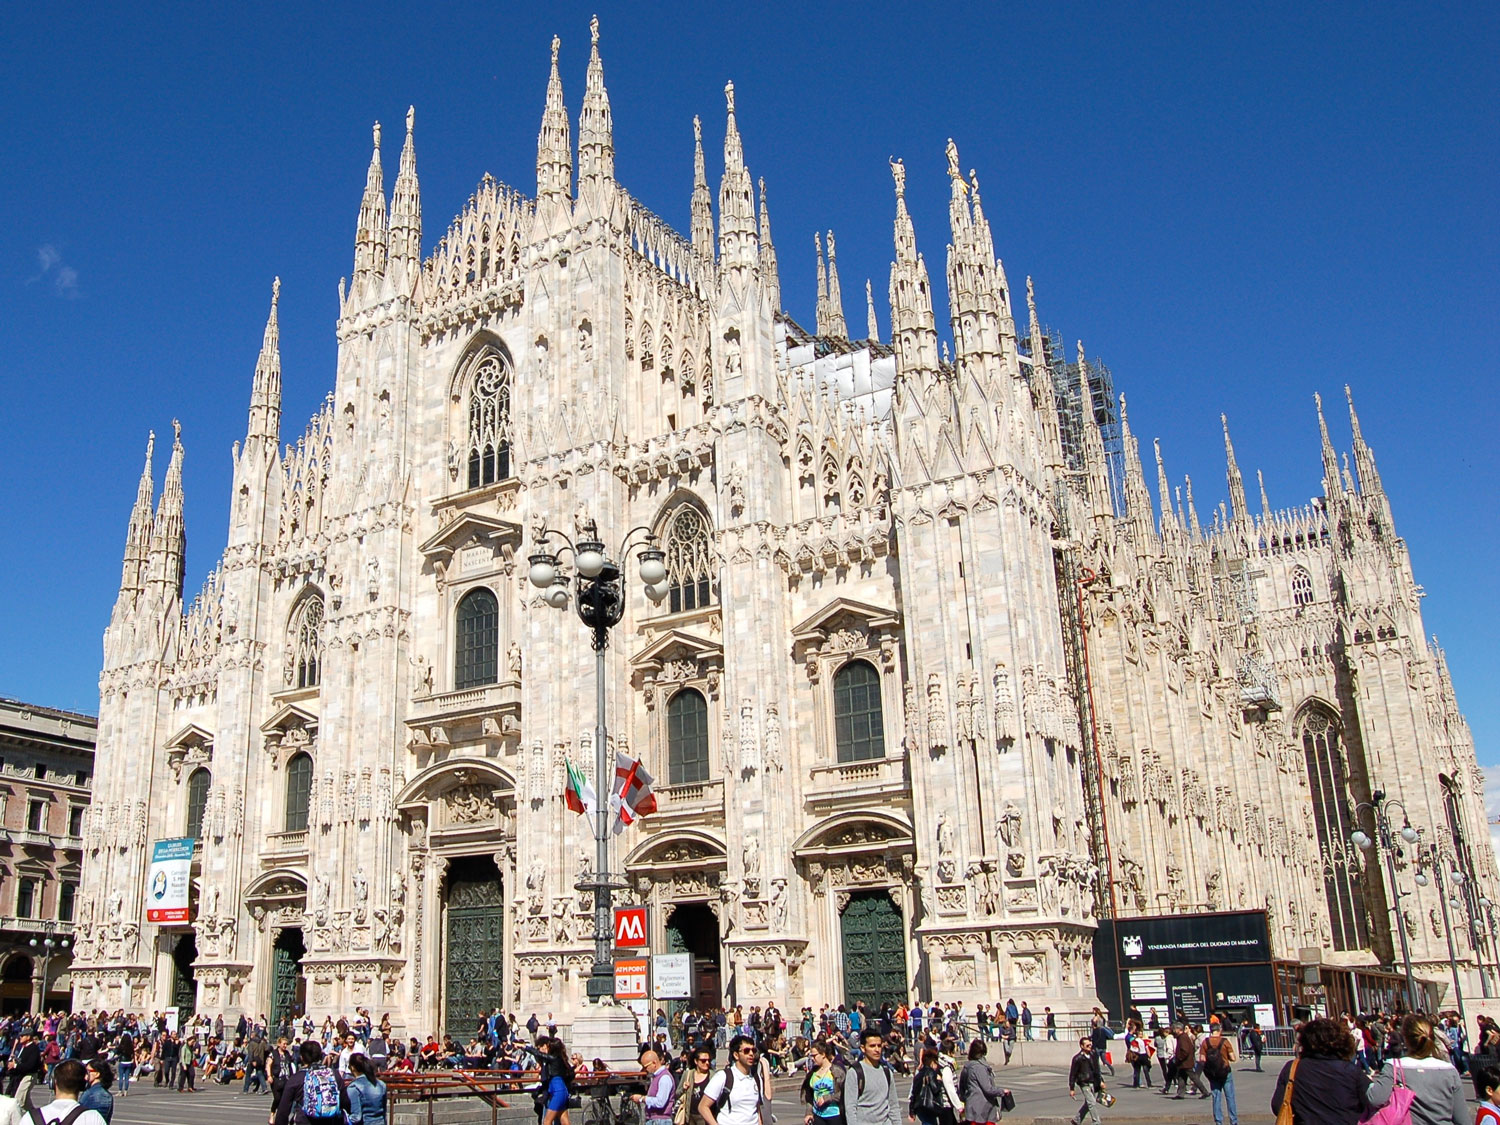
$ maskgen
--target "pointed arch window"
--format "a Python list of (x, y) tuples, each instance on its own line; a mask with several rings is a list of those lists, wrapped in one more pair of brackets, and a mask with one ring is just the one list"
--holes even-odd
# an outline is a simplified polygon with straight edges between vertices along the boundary
[(184, 835), (188, 837), (201, 838), (205, 813), (212, 780), (210, 771), (205, 768), (199, 768), (189, 776), (187, 790), (187, 814)]
[(301, 601), (294, 612), (290, 627), (290, 642), (291, 660), (286, 674), (288, 685), (301, 689), (320, 685), (321, 665), (321, 627), (324, 615), (324, 603), (320, 594), (312, 594)]
[(709, 754), (708, 709), (704, 696), (698, 690), (687, 688), (676, 693), (667, 704), (669, 784), (678, 785), (703, 783), (709, 780)]
[(1312, 707), (1301, 717), (1300, 730), (1318, 839), (1319, 855), (1334, 948), (1340, 951), (1368, 949), (1369, 941), (1362, 878), (1348, 842), (1355, 826), (1350, 815), (1351, 804), (1336, 718), (1324, 708)]
[(486, 588), (478, 588), (465, 595), (458, 605), (455, 664), (455, 691), (498, 682), (499, 623), (498, 602), (494, 594)]
[(712, 567), (714, 554), (708, 521), (698, 508), (690, 504), (682, 504), (668, 517), (660, 537), (666, 557), (669, 609), (673, 613), (695, 610), (713, 602)]
[(482, 487), (511, 477), (511, 383), (509, 366), (500, 354), (492, 351), (483, 355), (476, 363), (470, 380), (467, 455), (467, 486), (471, 489)]
[(840, 668), (833, 678), (834, 722), (838, 762), (851, 762), (883, 757), (885, 753), (883, 731), (883, 712), (879, 674), (872, 664), (863, 660), (851, 660)]
[(1312, 603), (1314, 599), (1314, 592), (1311, 574), (1305, 567), (1297, 566), (1292, 573), (1291, 586), (1294, 603), (1298, 608)]
[(304, 752), (300, 752), (291, 758), (287, 765), (285, 799), (284, 832), (306, 831), (308, 827), (313, 773), (313, 764), (311, 756)]

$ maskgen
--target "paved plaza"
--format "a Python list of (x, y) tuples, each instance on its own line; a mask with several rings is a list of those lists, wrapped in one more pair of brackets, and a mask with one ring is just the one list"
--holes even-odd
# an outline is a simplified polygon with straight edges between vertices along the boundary
[[(238, 1095), (235, 1087), (213, 1086), (194, 1095), (174, 1093), (148, 1085), (133, 1087), (130, 1098), (117, 1099), (113, 1125), (263, 1125), (267, 1118), (270, 1099), (263, 1095)], [(1018, 1109), (1005, 1120), (1013, 1122), (1061, 1120), (1075, 1113), (1078, 1103), (1069, 1099), (1066, 1089), (1066, 1069), (1053, 1066), (1001, 1066), (995, 1059), (998, 1081), (1014, 1090)], [(1116, 1078), (1105, 1080), (1119, 1100), (1114, 1108), (1102, 1112), (1104, 1122), (1123, 1125), (1147, 1121), (1186, 1125), (1209, 1125), (1212, 1121), (1211, 1102), (1191, 1096), (1181, 1101), (1161, 1097), (1155, 1092), (1131, 1089), (1128, 1070), (1122, 1066)], [(1273, 1120), (1268, 1104), (1282, 1060), (1267, 1059), (1265, 1073), (1237, 1067), (1235, 1073), (1240, 1120), (1248, 1125), (1265, 1125)], [(799, 1125), (803, 1112), (792, 1083), (781, 1079), (774, 1107), (780, 1125)], [(573, 1125), (582, 1125), (575, 1111)]]

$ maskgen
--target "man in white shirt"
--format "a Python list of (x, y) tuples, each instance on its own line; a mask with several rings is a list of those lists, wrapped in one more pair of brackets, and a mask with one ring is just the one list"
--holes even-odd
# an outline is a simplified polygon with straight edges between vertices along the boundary
[(359, 1046), (356, 1035), (351, 1032), (344, 1037), (343, 1043), (338, 1055), (338, 1069), (340, 1076), (347, 1081), (351, 1081), (356, 1077), (350, 1065), (350, 1060), (354, 1054), (363, 1053)]
[(705, 1086), (698, 1111), (708, 1125), (760, 1125), (760, 1109), (762, 1098), (757, 1065), (757, 1050), (752, 1037), (736, 1034), (729, 1043), (730, 1063), (713, 1075)]
[(76, 1060), (68, 1060), (58, 1064), (53, 1073), (54, 1099), (44, 1107), (32, 1107), (28, 1117), (20, 1119), (27, 1125), (53, 1125), (66, 1120), (71, 1125), (107, 1125), (103, 1116), (94, 1109), (85, 1109), (73, 1116), (78, 1109), (78, 1098), (87, 1085), (84, 1065)]

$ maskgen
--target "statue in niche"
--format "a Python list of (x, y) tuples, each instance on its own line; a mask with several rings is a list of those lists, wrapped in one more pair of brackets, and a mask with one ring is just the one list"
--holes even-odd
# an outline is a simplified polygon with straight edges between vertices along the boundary
[(1015, 803), (1008, 800), (1003, 807), (998, 826), (999, 835), (1007, 848), (1015, 848), (1019, 846), (1021, 839), (1021, 814)]

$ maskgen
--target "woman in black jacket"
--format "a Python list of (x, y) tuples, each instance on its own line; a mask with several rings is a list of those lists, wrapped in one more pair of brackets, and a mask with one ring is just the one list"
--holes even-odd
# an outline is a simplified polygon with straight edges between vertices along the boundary
[(1357, 1047), (1353, 1036), (1342, 1021), (1324, 1017), (1309, 1021), (1298, 1031), (1299, 1057), (1285, 1065), (1279, 1075), (1271, 1103), (1272, 1114), (1279, 1114), (1289, 1081), (1292, 1085), (1291, 1103), (1295, 1125), (1357, 1125), (1363, 1113), (1372, 1108), (1369, 1095), (1370, 1079), (1353, 1061)]

